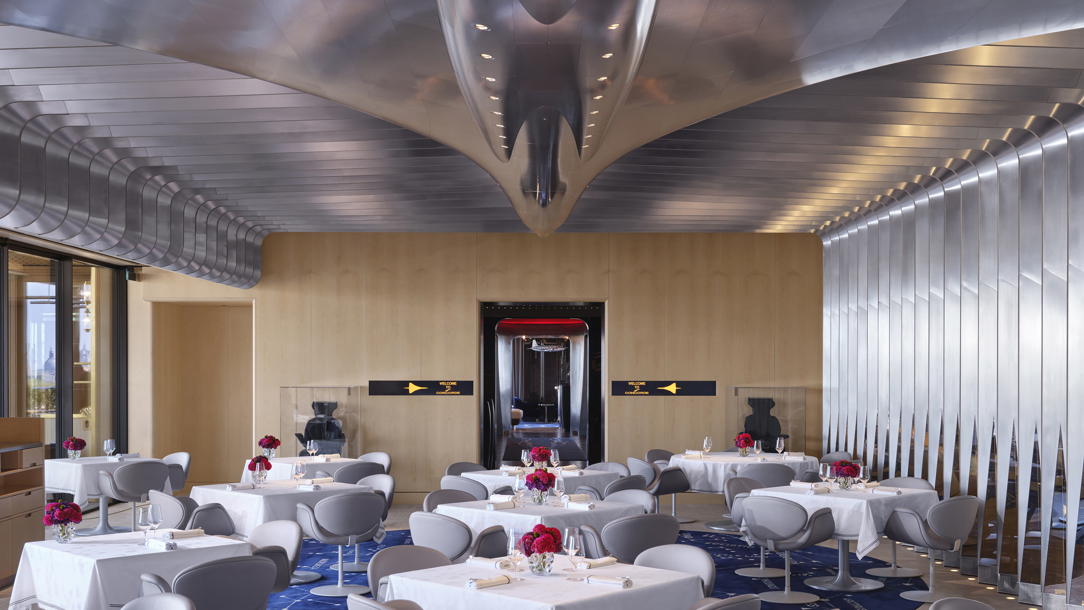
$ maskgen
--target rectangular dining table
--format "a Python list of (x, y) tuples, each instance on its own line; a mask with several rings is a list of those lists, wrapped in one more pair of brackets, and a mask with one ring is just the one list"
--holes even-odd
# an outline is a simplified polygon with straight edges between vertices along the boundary
[(297, 490), (295, 481), (267, 481), (259, 489), (241, 489), (230, 491), (225, 484), (196, 486), (191, 489), (190, 497), (199, 504), (218, 503), (224, 507), (234, 522), (236, 533), (246, 537), (257, 526), (266, 522), (278, 520), (296, 520), (297, 504), (304, 503), (313, 506), (322, 499), (338, 494), (349, 493), (371, 492), (372, 488), (368, 486), (342, 483), (321, 483), (319, 491)]
[[(113, 461), (104, 456), (82, 457), (74, 459), (66, 458), (48, 459), (44, 461), (44, 480), (46, 493), (68, 493), (74, 496), (74, 502), (84, 507), (89, 497), (103, 497), (98, 485), (99, 472), (104, 471), (113, 472), (125, 465), (140, 462), (152, 461), (161, 462), (160, 458), (126, 457), (120, 461)], [(167, 477), (162, 490), (169, 494), (173, 491)]]
[(157, 574), (169, 582), (183, 569), (209, 561), (252, 554), (250, 544), (241, 540), (216, 536), (175, 539), (178, 549), (169, 551), (157, 550), (143, 546), (144, 534), (140, 531), (90, 537), (79, 537), (64, 545), (51, 540), (26, 544), (23, 549), (9, 603), (10, 609), (30, 608), (32, 603), (44, 608), (71, 610), (115, 610), (139, 596), (141, 573)]
[(467, 589), (466, 584), (470, 578), (489, 578), (510, 572), (461, 564), (389, 575), (387, 600), (410, 600), (425, 608), (469, 608), (475, 610), (635, 610), (686, 609), (704, 597), (700, 578), (696, 574), (623, 564), (617, 564), (580, 572), (581, 576), (596, 575), (629, 577), (633, 584), (626, 589), (566, 580), (572, 573), (562, 571), (571, 567), (571, 561), (565, 555), (556, 555), (552, 574), (537, 576), (521, 570), (519, 575), (524, 580), (482, 589)]
[(819, 466), (819, 459), (809, 456), (782, 456), (778, 454), (763, 454), (760, 461), (751, 454), (745, 458), (734, 452), (718, 452), (702, 457), (698, 454), (676, 454), (670, 457), (669, 467), (679, 467), (687, 477), (692, 492), (720, 494), (724, 493), (726, 481), (735, 476), (740, 476), (740, 470), (749, 466), (760, 463), (782, 464), (795, 471), (794, 479), (798, 479), (808, 471), (816, 472)]
[[(267, 472), (267, 481), (292, 480), (292, 464), (300, 462), (306, 463), (307, 471), (305, 478), (317, 478), (317, 471), (323, 471), (332, 477), (339, 468), (359, 462), (357, 459), (337, 457), (331, 458), (327, 461), (311, 461), (311, 457), (306, 456), (302, 457), (276, 457), (270, 459), (272, 466)], [(241, 483), (253, 483), (252, 472), (248, 470), (250, 460), (246, 460), (243, 469), (241, 479)]]
[[(618, 479), (620, 475), (615, 472), (596, 470), (577, 469), (563, 472), (562, 476), (568, 493), (574, 493), (576, 488), (582, 485), (590, 486), (602, 492), (608, 484)], [(516, 474), (508, 474), (504, 471), (498, 470), (466, 472), (460, 476), (480, 482), (485, 486), (489, 494), (493, 494), (497, 489), (507, 486), (511, 487), (516, 478)], [(534, 471), (534, 467), (524, 468), (525, 472), (529, 473)]]
[(475, 535), (489, 527), (499, 525), (506, 528), (513, 527), (526, 532), (538, 524), (561, 529), (588, 525), (599, 530), (610, 522), (623, 517), (643, 514), (644, 510), (643, 505), (600, 501), (594, 502), (595, 508), (590, 510), (579, 510), (558, 506), (551, 503), (536, 505), (528, 501), (527, 505), (516, 508), (487, 511), (487, 501), (473, 501), (467, 502), (444, 504), (437, 507), (434, 512), (457, 519), (467, 524)]

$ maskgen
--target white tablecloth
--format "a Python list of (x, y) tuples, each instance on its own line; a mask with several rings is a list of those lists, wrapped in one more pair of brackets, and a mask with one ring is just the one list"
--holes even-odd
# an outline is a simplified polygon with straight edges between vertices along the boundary
[(306, 491), (296, 489), (296, 485), (292, 480), (268, 482), (259, 489), (227, 491), (226, 485), (193, 486), (189, 496), (200, 504), (219, 503), (227, 510), (234, 522), (237, 533), (246, 537), (257, 526), (263, 523), (276, 520), (296, 520), (297, 503), (305, 503), (313, 506), (322, 499), (344, 493), (372, 492), (372, 487), (341, 483), (322, 483), (320, 491)]
[(750, 495), (766, 495), (784, 498), (802, 505), (809, 513), (821, 508), (831, 508), (836, 527), (835, 537), (857, 541), (855, 552), (860, 559), (878, 546), (885, 524), (895, 508), (911, 508), (924, 517), (931, 506), (938, 502), (937, 492), (930, 490), (903, 489), (901, 495), (876, 494), (863, 490), (840, 491), (835, 489), (830, 493), (807, 495), (805, 490), (793, 486), (753, 490)]
[(547, 526), (561, 529), (589, 525), (601, 531), (602, 527), (612, 521), (622, 517), (643, 514), (643, 506), (614, 502), (595, 502), (595, 508), (591, 510), (577, 510), (551, 505), (533, 505), (528, 498), (528, 505), (521, 508), (486, 511), (487, 501), (477, 501), (438, 505), (434, 512), (455, 518), (467, 524), (476, 535), (492, 525), (500, 525), (506, 528), (513, 527), (526, 531), (541, 523)]
[[(581, 470), (563, 473), (567, 493), (574, 493), (576, 488), (582, 485), (592, 486), (602, 493), (608, 484), (620, 477), (618, 473), (605, 471)], [(462, 473), (464, 477), (480, 482), (485, 486), (491, 495), (495, 489), (505, 486), (510, 486), (515, 482), (515, 475), (504, 476), (503, 471), (495, 470), (493, 471), (481, 471)], [(534, 472), (532, 468), (527, 471)]]
[(724, 483), (738, 474), (741, 469), (754, 464), (760, 463), (783, 464), (794, 470), (796, 479), (809, 471), (817, 471), (819, 464), (818, 459), (807, 455), (800, 461), (786, 460), (777, 454), (767, 454), (762, 456), (767, 462), (757, 462), (752, 453), (747, 457), (742, 457), (736, 453), (711, 453), (705, 458), (680, 454), (671, 457), (669, 467), (677, 466), (683, 471), (688, 479), (693, 492), (724, 494)]
[[(75, 495), (74, 502), (83, 507), (89, 497), (99, 497), (101, 493), (98, 486), (98, 472), (103, 471), (112, 472), (124, 465), (142, 461), (162, 461), (154, 458), (126, 458), (122, 461), (108, 461), (106, 457), (85, 457), (76, 459), (62, 458), (44, 460), (44, 479), (46, 491), (50, 493), (67, 493)], [(163, 492), (172, 493), (172, 489), (167, 478)]]
[(69, 544), (61, 544), (51, 541), (28, 543), (23, 548), (9, 606), (13, 610), (29, 607), (32, 602), (47, 608), (70, 610), (113, 610), (138, 597), (141, 573), (155, 573), (170, 583), (178, 573), (188, 567), (216, 559), (250, 555), (250, 545), (244, 541), (214, 536), (180, 539), (175, 541), (179, 548), (172, 551), (158, 551), (142, 546), (143, 532), (117, 534), (89, 537), (77, 537)]
[[(271, 459), (272, 467), (268, 472), (267, 481), (286, 480), (292, 480), (292, 464), (299, 462), (308, 462), (306, 478), (316, 478), (316, 471), (322, 471), (332, 475), (339, 469), (347, 465), (355, 463), (359, 460), (348, 458), (333, 458), (328, 462), (311, 462), (309, 456), (303, 457), (278, 457)], [(246, 459), (242, 474), (241, 483), (252, 483), (252, 473), (247, 469), (250, 461)]]
[(700, 577), (694, 574), (621, 564), (580, 572), (585, 576), (589, 574), (630, 577), (634, 584), (627, 590), (566, 580), (572, 573), (562, 572), (572, 564), (565, 555), (556, 555), (553, 573), (547, 576), (536, 576), (521, 570), (526, 569), (526, 561), (522, 561), (520, 576), (525, 580), (483, 589), (467, 589), (465, 585), (469, 578), (487, 578), (510, 573), (462, 564), (396, 574), (389, 577), (388, 600), (411, 600), (425, 608), (468, 608), (472, 610), (638, 610), (685, 609), (704, 597)]

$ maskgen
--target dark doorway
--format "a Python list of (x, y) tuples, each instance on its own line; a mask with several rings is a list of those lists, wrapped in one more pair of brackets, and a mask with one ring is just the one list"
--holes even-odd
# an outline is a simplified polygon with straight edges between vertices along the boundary
[[(602, 377), (604, 322), (604, 303), (482, 303), (482, 424), (482, 464), (493, 469), (504, 463), (519, 463), (520, 450), (536, 446), (558, 448), (563, 463), (578, 462), (582, 465), (601, 461), (603, 453), (603, 404)], [(575, 327), (587, 327), (577, 338)], [(508, 337), (512, 328), (516, 337)], [(582, 385), (582, 398), (577, 397)], [(530, 330), (536, 324), (539, 331)]]

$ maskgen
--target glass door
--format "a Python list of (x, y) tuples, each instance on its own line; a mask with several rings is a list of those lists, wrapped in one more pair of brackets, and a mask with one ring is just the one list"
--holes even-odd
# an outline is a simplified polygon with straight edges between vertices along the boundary
[(73, 260), (72, 269), (72, 354), (73, 358), (71, 428), (73, 435), (82, 438), (88, 444), (82, 455), (103, 455), (103, 441), (113, 437), (113, 386), (112, 382), (113, 348), (112, 339), (113, 327), (112, 295), (115, 274), (113, 270)]

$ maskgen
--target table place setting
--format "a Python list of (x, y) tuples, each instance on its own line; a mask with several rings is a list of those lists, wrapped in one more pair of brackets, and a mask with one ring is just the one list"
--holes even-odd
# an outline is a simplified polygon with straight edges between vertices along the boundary
[[(283, 457), (275, 457), (275, 447), (265, 447), (259, 457), (264, 465), (265, 481), (288, 480), (293, 477), (295, 467), (303, 468), (302, 477), (311, 479), (318, 478), (317, 472), (322, 471), (332, 476), (339, 469), (359, 461), (352, 458), (343, 458), (338, 454), (318, 456), (311, 455), (317, 450), (314, 443), (309, 456)], [(241, 478), (241, 483), (253, 483), (256, 470), (252, 465), (254, 458), (245, 462)]]
[(781, 438), (777, 439), (776, 446), (777, 453), (760, 455), (763, 449), (760, 441), (754, 441), (748, 433), (741, 433), (735, 437), (734, 444), (739, 452), (721, 452), (711, 453), (713, 443), (711, 437), (705, 437), (702, 450), (688, 450), (683, 454), (674, 454), (669, 461), (669, 466), (680, 468), (689, 480), (691, 492), (723, 494), (726, 481), (735, 476), (740, 476), (741, 469), (760, 463), (771, 463), (785, 465), (795, 472), (794, 478), (801, 478), (806, 472), (815, 471), (819, 465), (819, 459), (801, 454), (789, 454), (785, 452), (785, 441)]
[(589, 497), (572, 500), (573, 496), (564, 496), (568, 501), (561, 498), (550, 498), (542, 504), (535, 504), (531, 501), (521, 502), (497, 495), (488, 500), (443, 504), (437, 507), (434, 512), (460, 520), (476, 535), (488, 527), (495, 525), (528, 529), (540, 524), (551, 527), (578, 527), (582, 525), (589, 525), (599, 530), (608, 523), (622, 517), (643, 514), (643, 507), (638, 504), (598, 501), (591, 501)]

